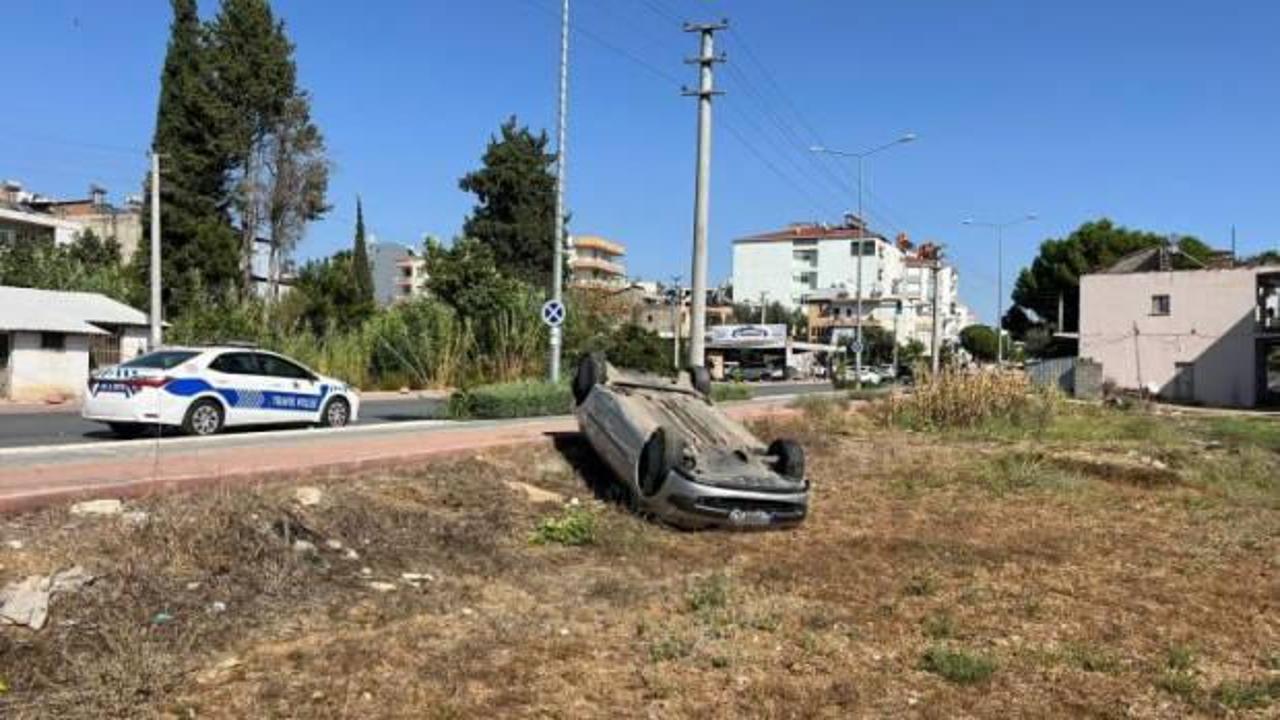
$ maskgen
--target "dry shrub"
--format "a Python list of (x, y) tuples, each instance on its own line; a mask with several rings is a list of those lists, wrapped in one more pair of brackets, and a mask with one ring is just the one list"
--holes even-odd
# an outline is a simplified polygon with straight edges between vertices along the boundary
[(876, 405), (876, 414), (887, 425), (895, 425), (917, 430), (971, 429), (999, 423), (1042, 430), (1052, 421), (1058, 411), (1060, 399), (1054, 390), (1035, 387), (1024, 374), (1016, 372), (992, 372), (970, 373), (946, 369), (937, 375), (921, 380), (913, 394), (888, 398)]

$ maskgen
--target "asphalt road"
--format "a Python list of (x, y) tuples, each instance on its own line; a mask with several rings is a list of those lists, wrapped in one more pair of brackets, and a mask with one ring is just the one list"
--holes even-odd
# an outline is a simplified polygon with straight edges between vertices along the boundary
[[(0, 448), (74, 444), (117, 439), (103, 425), (83, 420), (76, 411), (47, 411), (28, 413), (0, 413)], [(360, 425), (368, 425), (441, 418), (444, 400), (409, 397), (362, 401)], [(763, 397), (829, 390), (829, 384), (797, 383), (762, 383), (753, 386), (755, 397)], [(234, 432), (262, 432), (261, 428)]]

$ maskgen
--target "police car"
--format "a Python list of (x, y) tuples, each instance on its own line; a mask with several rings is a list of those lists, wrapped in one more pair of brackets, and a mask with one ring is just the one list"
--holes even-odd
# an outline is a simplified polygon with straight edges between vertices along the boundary
[(165, 347), (91, 375), (81, 415), (86, 419), (107, 424), (118, 435), (133, 436), (152, 426), (179, 427), (186, 435), (213, 435), (225, 427), (285, 424), (308, 424), (339, 428), (357, 420), (360, 402), (355, 390), (339, 380), (322, 376), (283, 356), (252, 347), (212, 346), (208, 347)]

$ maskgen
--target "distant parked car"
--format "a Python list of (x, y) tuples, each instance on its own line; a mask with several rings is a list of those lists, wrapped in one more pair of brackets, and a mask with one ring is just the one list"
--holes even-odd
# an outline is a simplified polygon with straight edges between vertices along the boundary
[(710, 398), (710, 377), (699, 367), (674, 378), (619, 370), (597, 355), (585, 357), (579, 364), (573, 383), (576, 416), (585, 438), (621, 484), (630, 504), (676, 526), (693, 529), (715, 526), (742, 527), (774, 527), (798, 524), (806, 517), (809, 485), (805, 477), (805, 456), (800, 444), (779, 438), (767, 445), (716, 408)]
[(179, 427), (187, 435), (212, 435), (227, 427), (282, 424), (308, 424), (339, 428), (357, 420), (360, 400), (355, 390), (342, 381), (317, 374), (285, 356), (254, 348), (231, 346), (163, 348), (91, 375), (81, 415), (86, 419), (106, 424), (116, 435), (135, 436), (151, 426)]

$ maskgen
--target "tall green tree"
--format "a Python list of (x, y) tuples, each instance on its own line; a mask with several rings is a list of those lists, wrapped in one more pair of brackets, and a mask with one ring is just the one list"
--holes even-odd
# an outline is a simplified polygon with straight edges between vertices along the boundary
[(268, 0), (223, 0), (218, 13), (209, 26), (212, 68), (209, 79), (225, 108), (224, 137), (231, 162), (231, 206), (240, 236), (240, 267), (246, 291), (251, 286), (252, 260), (257, 239), (269, 222), (273, 193), (268, 171), (273, 149), (272, 136), (279, 133), (292, 106), (295, 122), (301, 114), (301, 125), (310, 124), (306, 98), (298, 92), (292, 42), (288, 40), (283, 23), (275, 18)]
[(352, 282), (356, 295), (360, 300), (371, 304), (375, 303), (373, 272), (368, 252), (361, 199), (357, 198), (357, 213), (354, 243), (351, 266)]
[[(161, 207), (163, 299), (167, 314), (201, 300), (202, 289), (217, 293), (240, 287), (238, 243), (228, 215), (228, 174), (232, 162), (227, 152), (226, 129), (227, 110), (210, 84), (212, 69), (207, 33), (198, 16), (196, 0), (171, 0), (173, 17), (163, 70), (152, 146), (161, 156)], [(150, 259), (150, 245), (144, 242), (135, 257), (134, 273), (145, 286)], [(149, 237), (151, 192), (144, 193), (143, 223), (144, 237)]]
[[(1167, 236), (1151, 232), (1129, 229), (1102, 218), (1082, 225), (1065, 238), (1044, 240), (1030, 267), (1021, 270), (1013, 290), (1013, 299), (1018, 312), (1031, 311), (1044, 323), (1056, 323), (1060, 295), (1064, 305), (1064, 329), (1078, 328), (1079, 280), (1081, 275), (1101, 271), (1129, 253), (1168, 242)], [(1178, 250), (1200, 262), (1207, 261), (1212, 253), (1211, 249), (1196, 238), (1183, 236), (1177, 243)], [(1003, 323), (1006, 328), (1027, 330), (1031, 327), (1015, 316), (1012, 308)]]
[(319, 218), (330, 209), (326, 196), (328, 186), (329, 168), (323, 135), (311, 120), (306, 96), (299, 94), (289, 100), (276, 126), (268, 136), (264, 164), (267, 189), (261, 214), (265, 217), (270, 249), (269, 266), (269, 298), (278, 299), (278, 288), (284, 262), (290, 257), (301, 239), (307, 223)]
[(478, 202), (464, 224), (463, 234), (488, 246), (499, 270), (510, 277), (520, 278), (545, 288), (550, 288), (554, 252), (553, 235), (555, 207), (555, 179), (550, 169), (556, 157), (547, 151), (548, 139), (545, 131), (535, 135), (513, 116), (501, 125), (499, 137), (491, 137), (482, 159), (483, 166), (460, 179), (460, 188), (475, 195)]

